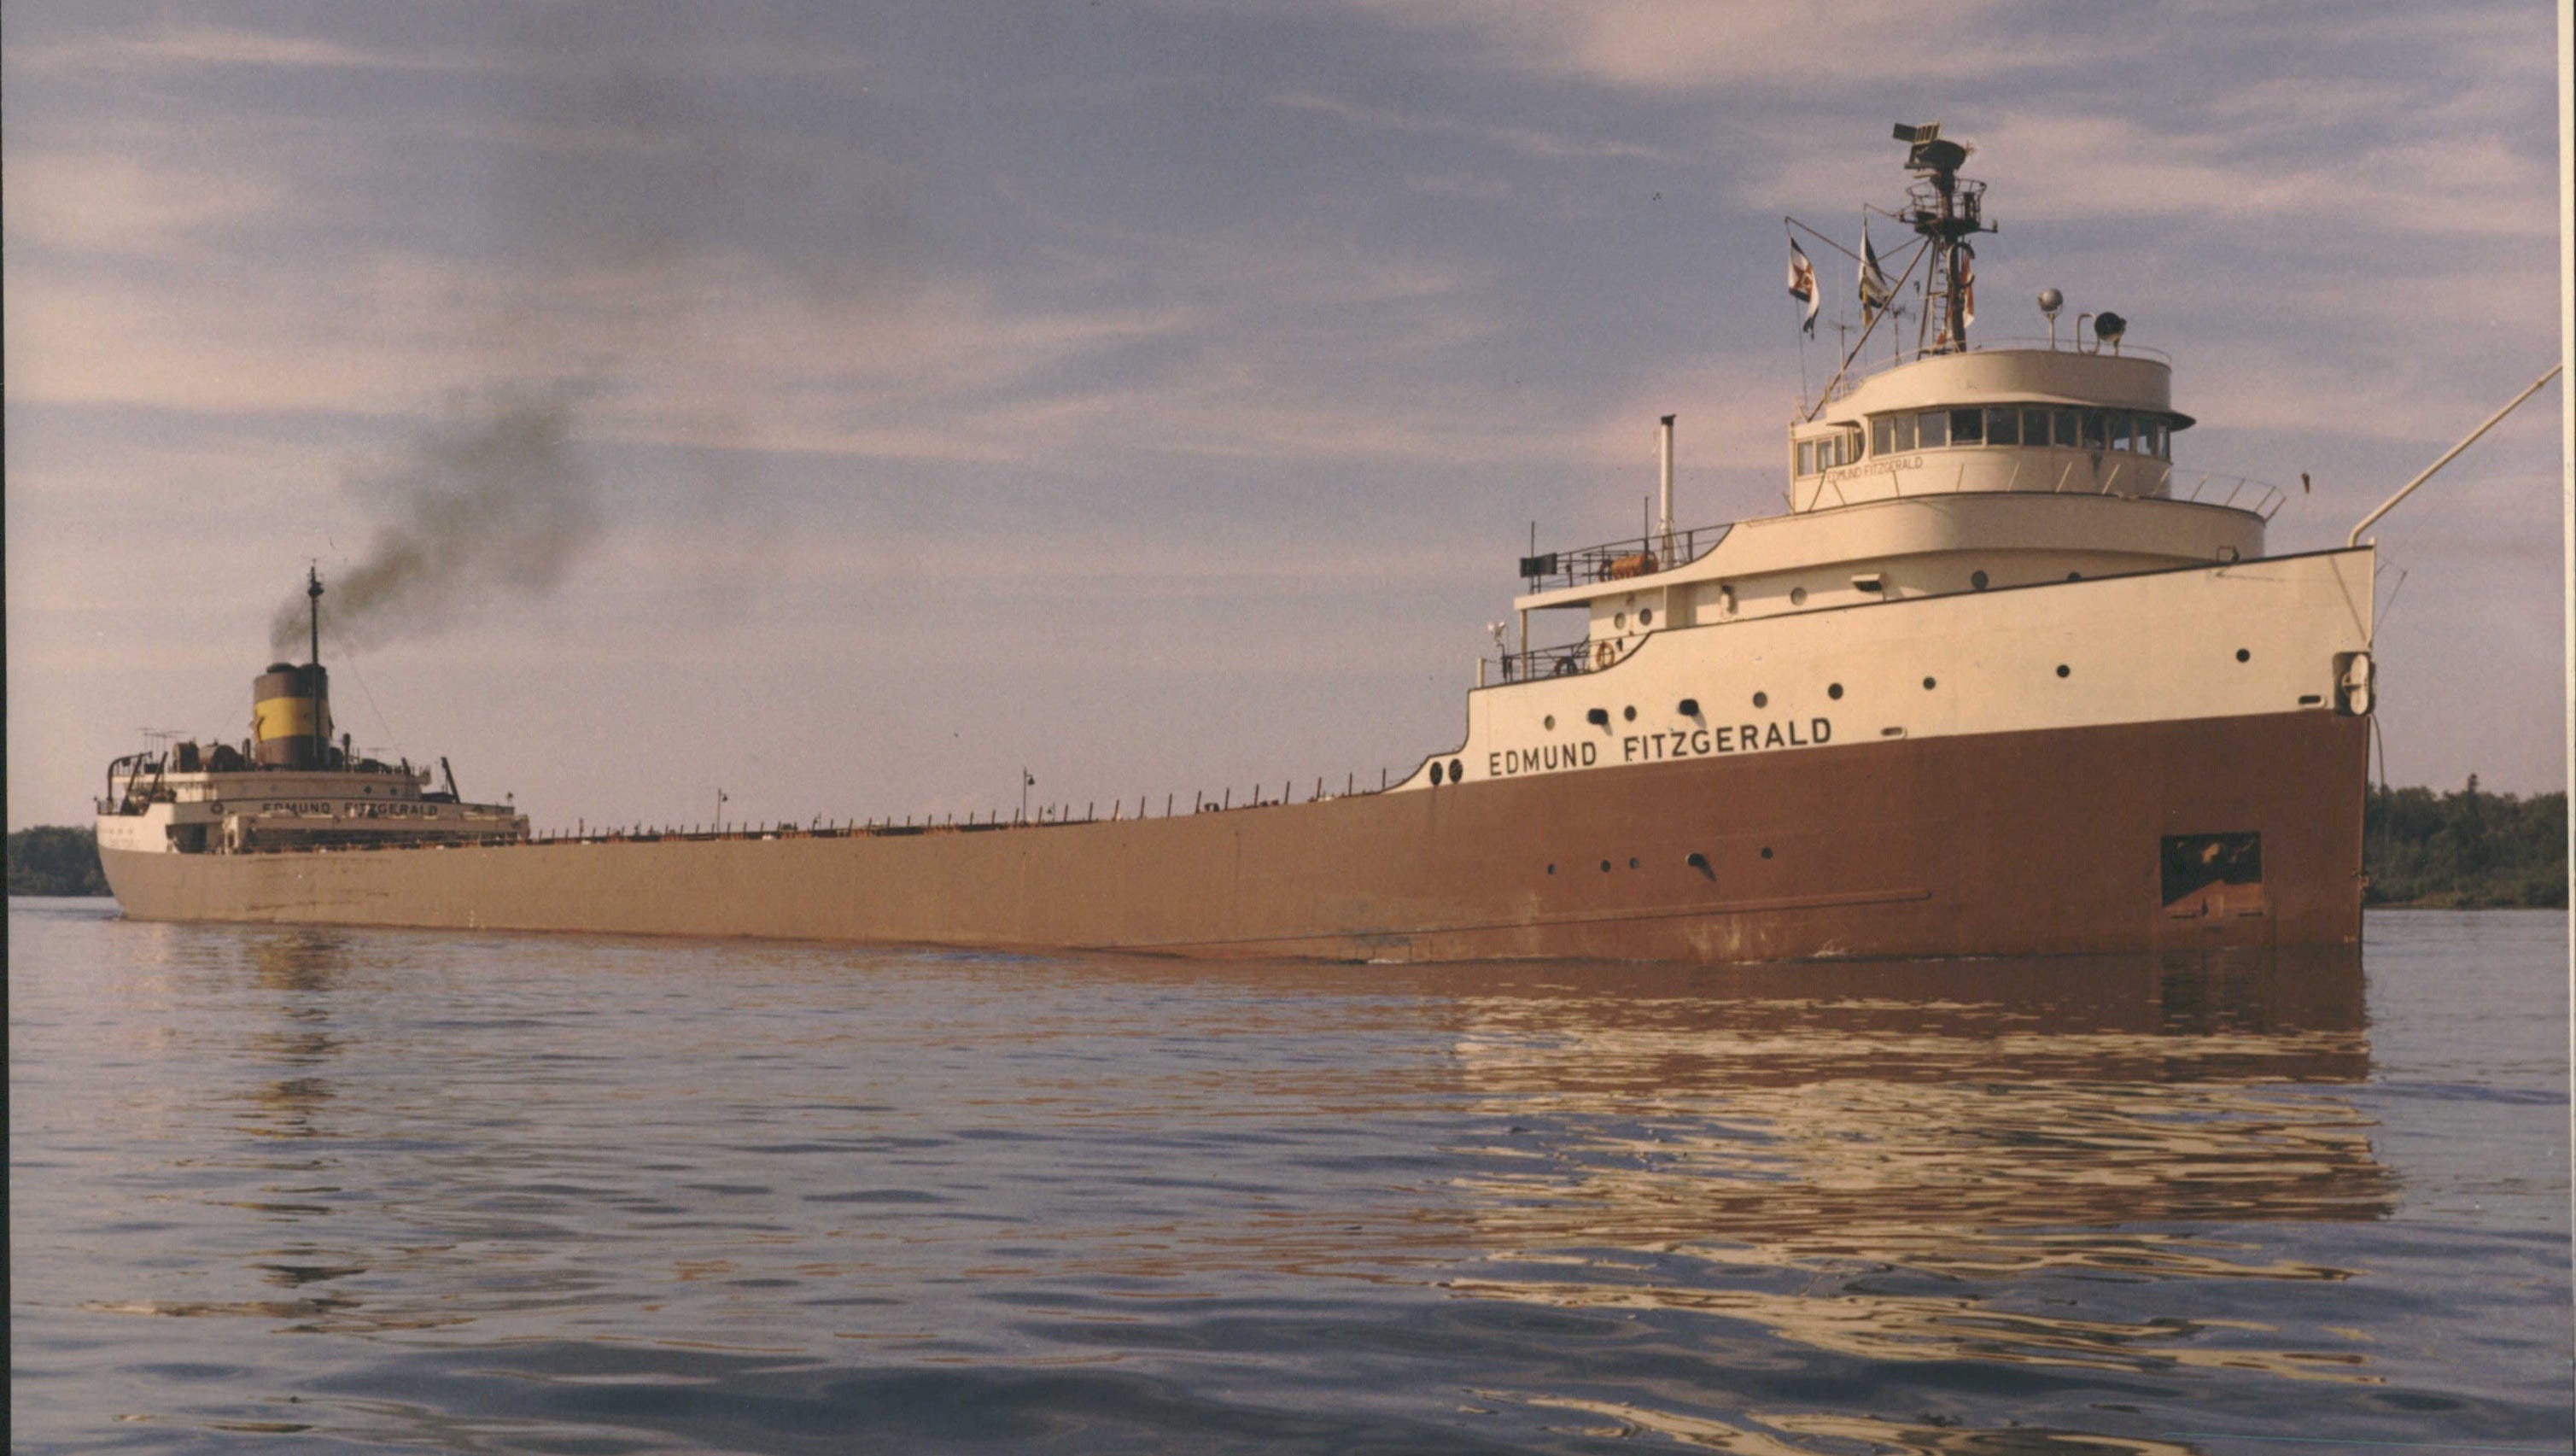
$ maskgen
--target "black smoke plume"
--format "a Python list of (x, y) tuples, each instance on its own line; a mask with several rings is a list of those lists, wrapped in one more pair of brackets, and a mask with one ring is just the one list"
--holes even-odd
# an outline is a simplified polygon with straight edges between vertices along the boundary
[[(513, 392), (492, 397), (429, 430), (405, 459), (381, 471), (353, 476), (348, 483), (381, 520), (364, 560), (325, 582), (324, 622), (340, 640), (369, 647), (440, 627), (500, 596), (540, 594), (554, 587), (600, 533), (603, 519), (593, 478), (570, 445), (576, 410), (568, 394)], [(290, 654), (305, 643), (307, 602), (300, 590), (272, 620), (273, 647)]]

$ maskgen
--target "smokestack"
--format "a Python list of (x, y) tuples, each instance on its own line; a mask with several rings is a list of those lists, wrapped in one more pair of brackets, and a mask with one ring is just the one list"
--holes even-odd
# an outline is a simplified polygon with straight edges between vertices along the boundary
[(1660, 476), (1659, 533), (1662, 539), (1662, 553), (1668, 566), (1674, 529), (1674, 432), (1677, 415), (1667, 415), (1660, 418)]

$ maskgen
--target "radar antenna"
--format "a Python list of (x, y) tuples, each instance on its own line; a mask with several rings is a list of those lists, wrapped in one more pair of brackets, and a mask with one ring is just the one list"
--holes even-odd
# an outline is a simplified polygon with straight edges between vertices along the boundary
[(1981, 216), (1985, 183), (1956, 176), (1970, 152), (1965, 144), (1941, 137), (1939, 123), (1895, 125), (1893, 137), (1910, 145), (1906, 167), (1920, 175), (1908, 193), (1902, 219), (1929, 242), (1928, 299), (1922, 314), (1918, 352), (1956, 352), (1966, 350), (1966, 326), (1971, 308), (1973, 251), (1963, 241), (1974, 233), (1995, 231)]

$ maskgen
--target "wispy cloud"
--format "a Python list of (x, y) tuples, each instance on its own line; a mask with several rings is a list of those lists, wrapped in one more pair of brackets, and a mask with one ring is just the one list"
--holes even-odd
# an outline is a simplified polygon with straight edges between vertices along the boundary
[(1485, 124), (1447, 117), (1419, 115), (1309, 92), (1287, 92), (1270, 97), (1272, 105), (1327, 115), (1353, 126), (1457, 137), (1533, 159), (1548, 160), (1591, 159), (1628, 159), (1678, 163), (1690, 160), (1676, 151), (1629, 141), (1572, 137), (1533, 128)]
[(1460, 36), (1483, 62), (1528, 74), (1578, 79), (1639, 91), (1666, 93), (1724, 87), (1844, 94), (1851, 85), (1876, 80), (1947, 80), (1967, 75), (1995, 82), (2024, 67), (2064, 65), (2070, 60), (2067, 44), (1997, 22), (2012, 7), (1991, 3), (1951, 3), (1932, 13), (1902, 0), (1834, 0), (1794, 6), (1709, 4), (1702, 0), (1538, 0), (1502, 7), (1471, 0), (1346, 0), (1355, 7), (1394, 25)]
[(285, 189), (269, 174), (232, 167), (180, 166), (101, 149), (73, 150), (15, 147), (10, 154), (4, 202), (5, 233), (13, 249), (33, 246), (96, 257), (168, 259), (200, 244), (207, 233), (245, 224), (278, 225)]
[(11, 63), (34, 72), (127, 72), (230, 68), (314, 70), (417, 71), (466, 68), (473, 64), (467, 57), (431, 49), (369, 47), (316, 37), (212, 26), (168, 26), (143, 33), (92, 35), (12, 46)]
[[(417, 40), (405, 44), (359, 43), (320, 35), (208, 25), (167, 24), (133, 33), (92, 34), (11, 44), (8, 64), (34, 74), (142, 75), (195, 71), (365, 71), (393, 73), (556, 71), (568, 63), (542, 46), (493, 43), (473, 45)], [(760, 78), (851, 75), (869, 69), (865, 59), (839, 50), (802, 48), (735, 36), (701, 35), (650, 38), (656, 64), (705, 77)], [(628, 63), (618, 47), (592, 44), (571, 60), (607, 71)]]

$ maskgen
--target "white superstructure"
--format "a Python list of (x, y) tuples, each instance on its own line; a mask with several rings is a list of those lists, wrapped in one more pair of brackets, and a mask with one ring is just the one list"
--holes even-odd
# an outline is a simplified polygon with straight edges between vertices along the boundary
[[(1857, 364), (1871, 330), (1786, 432), (1787, 513), (1722, 527), (1675, 531), (1670, 524), (1671, 417), (1665, 420), (1665, 523), (1641, 538), (1525, 559), (1516, 650), (1483, 667), (1461, 746), (1428, 759), (1403, 787), (1602, 768), (1677, 756), (1769, 751), (1872, 740), (2302, 711), (2359, 714), (2370, 711), (2373, 557), (2369, 546), (2282, 559), (2265, 556), (2265, 525), (2284, 497), (2266, 484), (2176, 467), (2172, 443), (2194, 420), (2173, 407), (2169, 360), (2129, 345), (2117, 314), (2057, 342), (2055, 291), (2043, 296), (2051, 340), (1978, 349), (1967, 342), (1963, 236), (1982, 229), (1980, 185), (1956, 178), (1934, 128), (1900, 128), (1926, 177), (1901, 215), (1925, 234), (1926, 277), (1950, 283), (1923, 308), (1929, 341), (1872, 371)], [(1581, 636), (1533, 649), (1532, 631), (1574, 616)]]
[(208, 767), (216, 755), (188, 742), (163, 753), (122, 758), (109, 771), (106, 796), (99, 801), (96, 830), (101, 848), (146, 853), (253, 852), (516, 840), (528, 836), (530, 821), (512, 805), (464, 803), (453, 789), (433, 790), (430, 770), (363, 760), (329, 770), (288, 770), (254, 767), (224, 747), (228, 772)]

